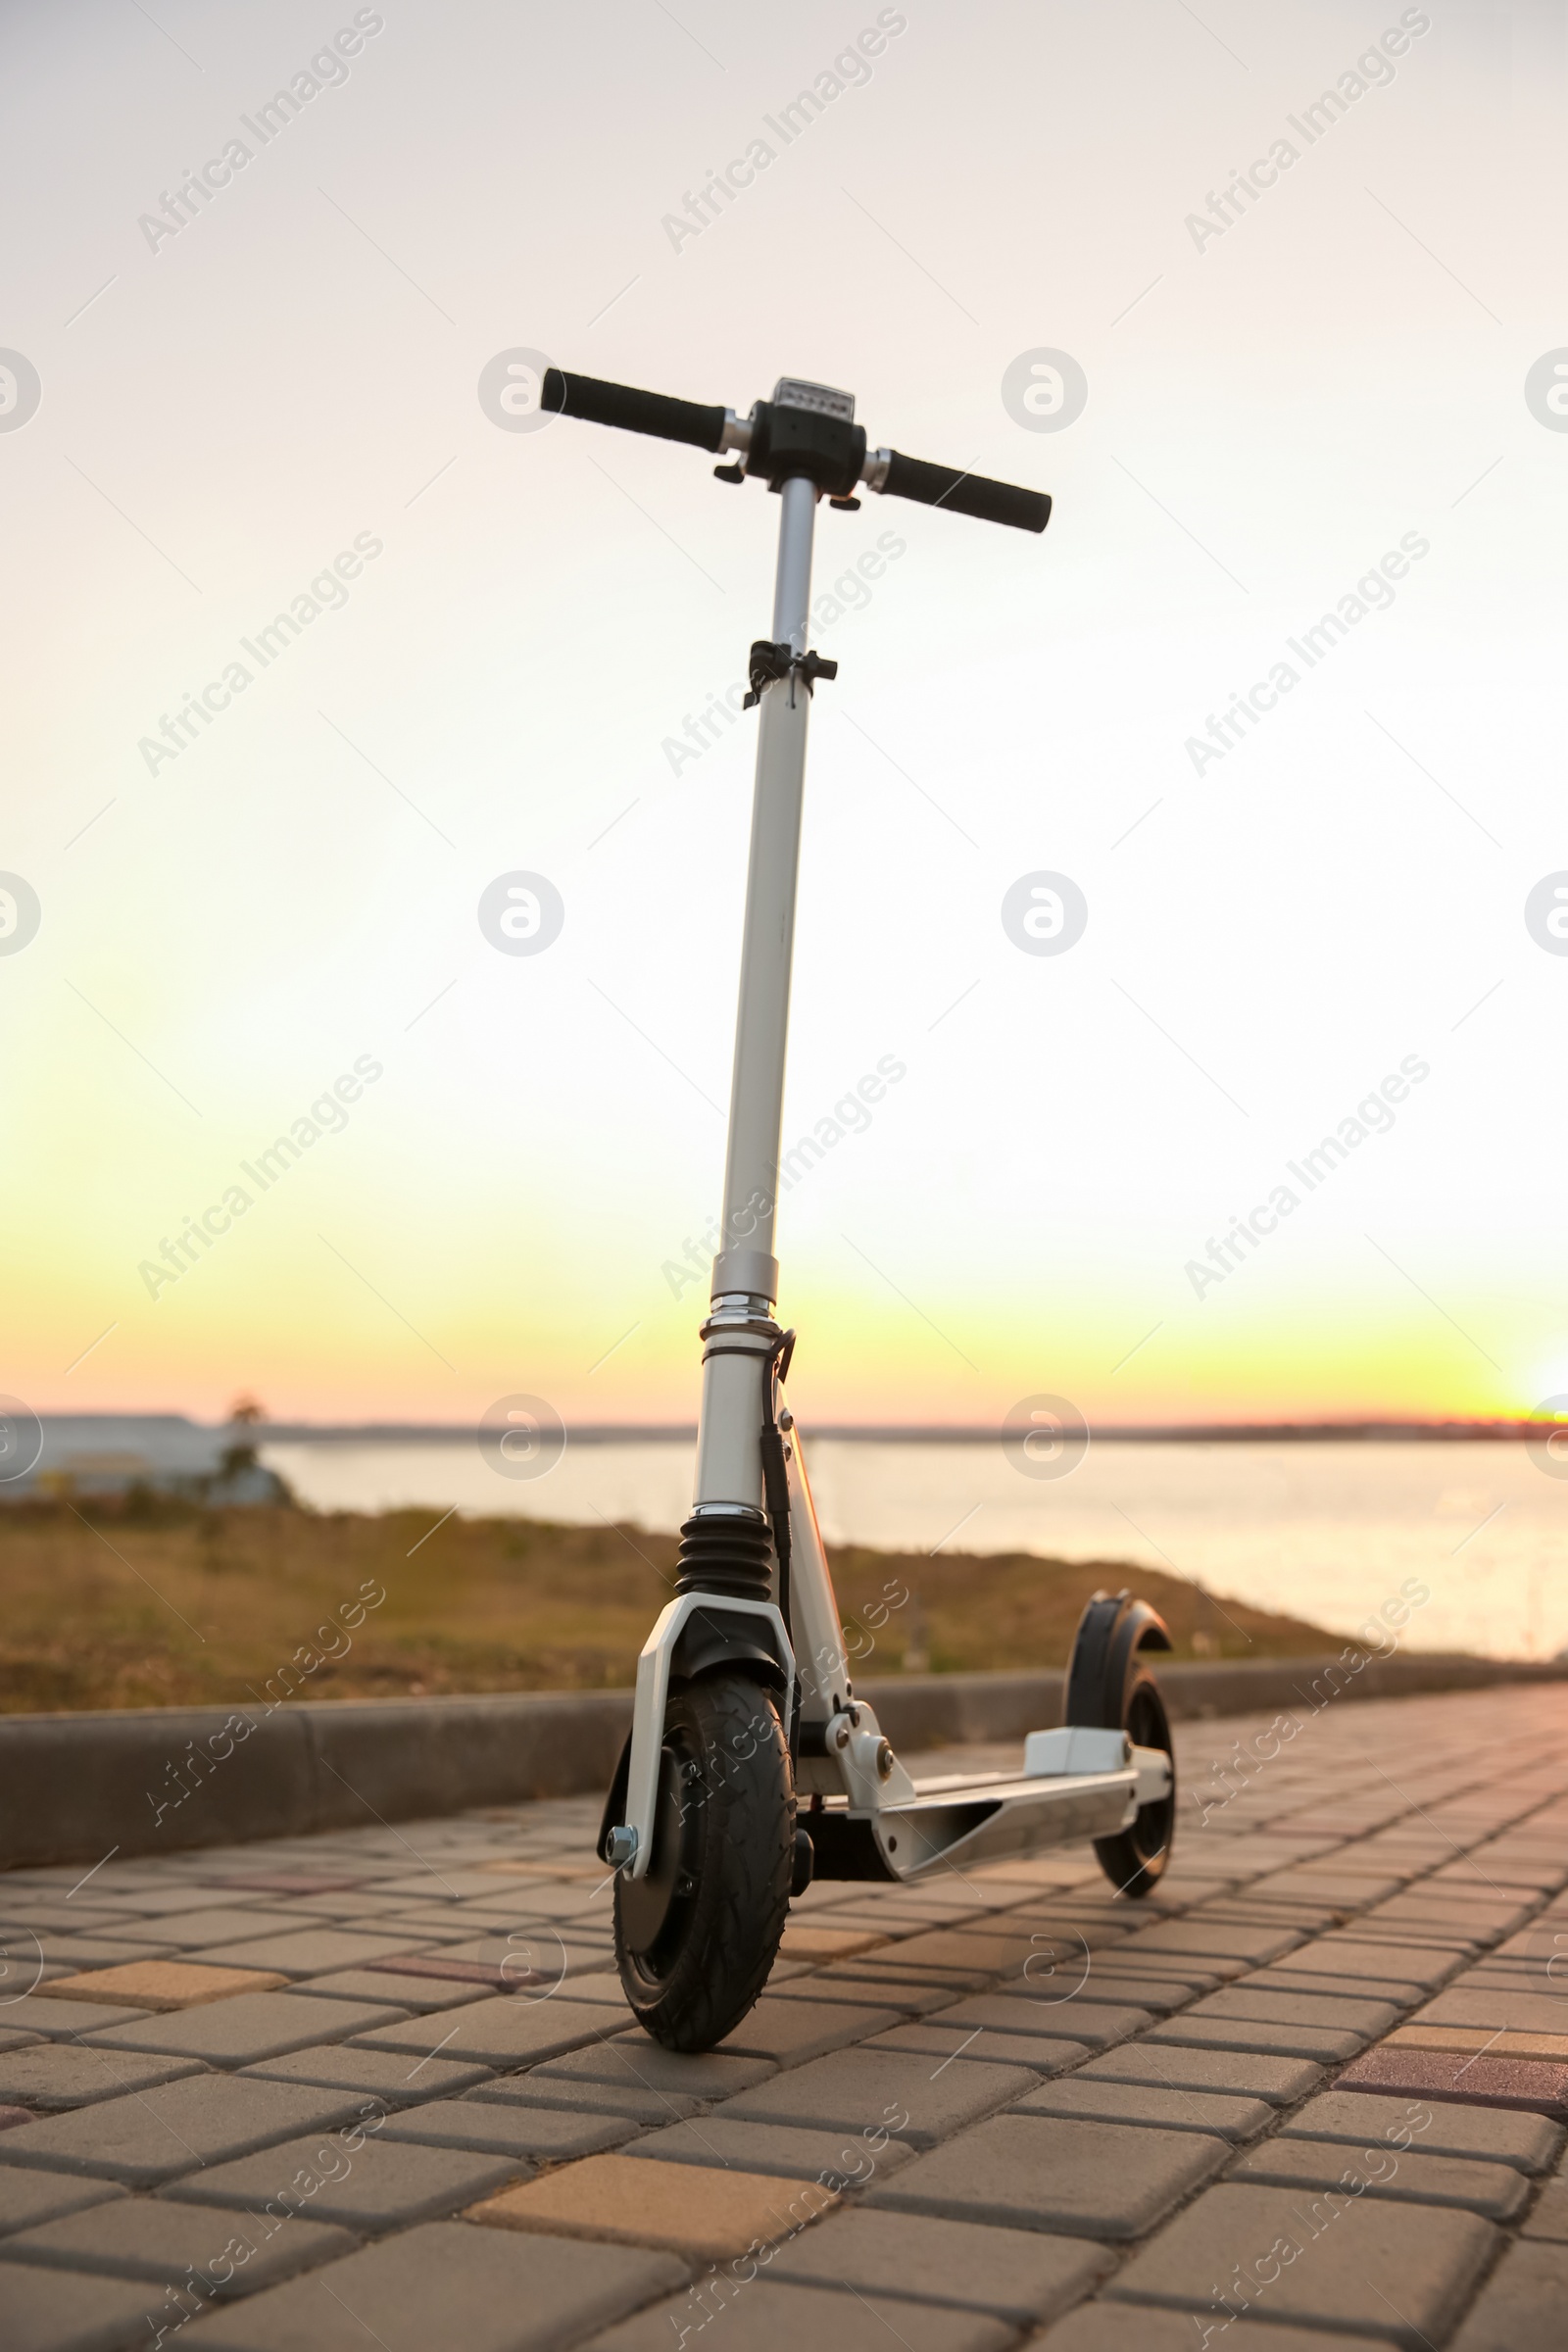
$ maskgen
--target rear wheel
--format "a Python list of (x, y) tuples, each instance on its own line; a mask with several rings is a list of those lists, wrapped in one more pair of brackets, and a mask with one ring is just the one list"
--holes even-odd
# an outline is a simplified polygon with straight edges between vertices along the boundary
[(720, 2041), (752, 2007), (770, 1972), (786, 1920), (796, 1861), (795, 1800), (787, 1743), (771, 1694), (748, 1676), (723, 1672), (671, 1692), (666, 1710), (650, 1867), (640, 1880), (620, 1874), (615, 1885), (615, 1940), (620, 1978), (633, 2011), (648, 2032), (671, 2050), (702, 2051)]
[(1068, 1675), (1065, 1710), (1068, 1724), (1125, 1730), (1135, 1745), (1159, 1749), (1172, 1759), (1168, 1793), (1139, 1808), (1132, 1823), (1116, 1835), (1094, 1840), (1096, 1856), (1116, 1890), (1136, 1898), (1151, 1892), (1168, 1867), (1176, 1819), (1176, 1787), (1172, 1738), (1164, 1704), (1143, 1652), (1146, 1647), (1170, 1649), (1170, 1636), (1156, 1612), (1125, 1592), (1114, 1596), (1098, 1592), (1087, 1605), (1076, 1635)]

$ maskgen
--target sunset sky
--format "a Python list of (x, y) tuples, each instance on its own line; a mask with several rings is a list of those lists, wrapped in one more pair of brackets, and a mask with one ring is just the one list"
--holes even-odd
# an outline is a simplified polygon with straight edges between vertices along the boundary
[[(569, 422), (508, 432), (480, 406), (481, 371), (507, 351), (744, 411), (787, 372), (853, 389), (872, 442), (1053, 492), (1043, 539), (879, 498), (818, 518), (816, 647), (841, 664), (812, 714), (786, 1135), (845, 1129), (783, 1199), (778, 1240), (801, 1412), (839, 1422), (993, 1422), (1026, 1395), (1063, 1394), (1097, 1423), (1516, 1413), (1568, 1387), (1561, 1197), (1568, 961), (1530, 935), (1526, 897), (1568, 862), (1562, 742), (1568, 438), (1529, 371), (1568, 341), (1560, 153), (1568, 24), (1557, 6), (926, 5), (509, 7), (79, 0), (7, 12), (0, 174), (28, 237), (13, 258), (0, 342), (38, 372), (0, 375), (8, 713), (1, 867), (37, 893), (38, 934), (0, 961), (8, 1076), (2, 1387), (40, 1411), (179, 1410), (210, 1418), (249, 1388), (279, 1417), (469, 1421), (509, 1391), (543, 1395), (570, 1421), (684, 1421), (695, 1413), (700, 1238), (718, 1207), (756, 716), (671, 755), (769, 626), (775, 502), (714, 483), (704, 454)], [(1037, 872), (1067, 874), (1088, 900), (1085, 936), (1063, 956), (1022, 954), (1003, 928), (1004, 894)], [(564, 923), (542, 955), (501, 955), (479, 930), (480, 894), (519, 870), (554, 884)], [(1018, 404), (1040, 353), (1076, 361), (1088, 402), (1060, 430)], [(235, 1186), (250, 1200), (174, 1279), (143, 1271)], [(726, 206), (693, 199), (759, 141), (773, 152)], [(863, 1124), (839, 1105), (880, 1062), (901, 1067)], [(287, 1134), (301, 1153), (265, 1187), (243, 1170)], [(239, 664), (181, 749), (175, 715)], [(1343, 1134), (1310, 1186), (1289, 1167)]]

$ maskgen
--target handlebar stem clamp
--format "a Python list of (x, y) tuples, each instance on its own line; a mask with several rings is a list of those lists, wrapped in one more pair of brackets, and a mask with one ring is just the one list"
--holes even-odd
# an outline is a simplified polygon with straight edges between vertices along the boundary
[(762, 691), (768, 683), (785, 678), (802, 680), (810, 694), (818, 677), (830, 680), (836, 678), (839, 664), (812, 652), (797, 655), (790, 643), (758, 640), (751, 647), (748, 669), (751, 690), (744, 699), (743, 710), (760, 703)]

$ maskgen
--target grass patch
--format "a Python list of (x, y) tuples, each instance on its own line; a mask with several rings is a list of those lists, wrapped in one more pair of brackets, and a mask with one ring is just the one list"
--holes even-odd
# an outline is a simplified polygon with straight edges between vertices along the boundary
[[(439, 1507), (370, 1516), (240, 1507), (212, 1509), (133, 1495), (122, 1505), (16, 1504), (0, 1510), (0, 1712), (236, 1702), (256, 1696), (345, 1697), (630, 1687), (637, 1653), (675, 1575), (676, 1539), (628, 1526), (584, 1528), (514, 1519), (442, 1519)], [(1180, 1658), (1313, 1655), (1342, 1644), (1309, 1623), (1211, 1598), (1181, 1579), (1116, 1562), (1071, 1564), (1028, 1554), (896, 1553), (850, 1545), (834, 1553), (834, 1574), (855, 1672), (868, 1679), (925, 1659), (934, 1671), (1062, 1666), (1083, 1604), (1096, 1588), (1130, 1586), (1165, 1615)]]

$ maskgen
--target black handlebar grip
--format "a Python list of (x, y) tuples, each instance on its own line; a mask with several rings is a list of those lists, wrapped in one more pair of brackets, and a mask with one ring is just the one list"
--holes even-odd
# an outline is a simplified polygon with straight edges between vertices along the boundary
[(543, 411), (690, 445), (715, 452), (720, 449), (727, 412), (722, 406), (706, 406), (558, 369), (552, 366), (545, 372), (540, 403)]
[(1039, 533), (1047, 527), (1052, 510), (1051, 496), (891, 452), (883, 488), (884, 493), (950, 510), (968, 516)]

